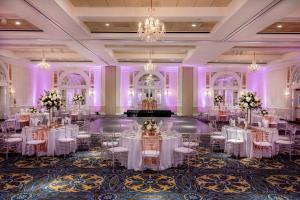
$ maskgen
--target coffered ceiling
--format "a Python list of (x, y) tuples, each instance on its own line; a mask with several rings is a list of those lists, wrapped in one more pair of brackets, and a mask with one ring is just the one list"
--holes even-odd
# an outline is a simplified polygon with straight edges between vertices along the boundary
[[(151, 0), (70, 0), (73, 6), (78, 7), (150, 7), (151, 3)], [(229, 5), (229, 3), (233, 0), (153, 0), (153, 6), (156, 7), (225, 7)]]
[(144, 20), (149, 14), (149, 0), (55, 0), (43, 1), (43, 5), (40, 0), (0, 0), (0, 59), (3, 60), (24, 62), (25, 64), (34, 63), (42, 58), (42, 51), (47, 59), (54, 62), (60, 67), (65, 67), (65, 61), (70, 66), (79, 62), (82, 67), (92, 67), (113, 65), (141, 67), (148, 61), (150, 52), (153, 62), (157, 63), (159, 67), (170, 66), (190, 66), (213, 67), (217, 64), (225, 68), (229, 66), (245, 67), (245, 63), (250, 63), (255, 52), (258, 62), (268, 65), (272, 63), (295, 61), (300, 58), (300, 23), (300, 0), (153, 0), (154, 11), (153, 15), (165, 23), (167, 33), (163, 39), (153, 43), (147, 43), (138, 38), (137, 29), (137, 23)]

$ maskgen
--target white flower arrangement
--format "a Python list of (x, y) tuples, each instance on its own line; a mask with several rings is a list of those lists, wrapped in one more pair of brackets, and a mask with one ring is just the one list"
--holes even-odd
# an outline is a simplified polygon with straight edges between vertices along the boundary
[(154, 132), (156, 131), (158, 127), (156, 121), (155, 121), (151, 119), (152, 120), (148, 120), (144, 122), (143, 126), (143, 130)]
[(257, 97), (255, 93), (249, 92), (246, 93), (241, 95), (239, 102), (239, 107), (242, 109), (246, 109), (255, 110), (260, 109), (262, 104), (260, 98)]
[(40, 102), (41, 106), (45, 107), (48, 110), (55, 107), (58, 111), (62, 105), (62, 100), (60, 96), (55, 89), (51, 91), (45, 91), (45, 95), (40, 98)]
[(260, 111), (263, 116), (268, 115), (268, 111), (265, 109), (261, 109)]
[(215, 103), (220, 103), (224, 102), (224, 100), (223, 96), (219, 95), (215, 96), (214, 99)]
[(73, 98), (73, 102), (77, 103), (81, 103), (82, 104), (85, 100), (85, 99), (82, 95), (78, 94), (75, 94)]
[(37, 109), (33, 107), (31, 107), (28, 109), (30, 113), (35, 114), (33, 113), (37, 113)]

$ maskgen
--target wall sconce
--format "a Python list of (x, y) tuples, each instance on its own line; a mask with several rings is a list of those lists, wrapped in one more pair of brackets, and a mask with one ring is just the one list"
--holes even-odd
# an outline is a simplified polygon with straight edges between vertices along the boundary
[(9, 91), (9, 92), (11, 95), (15, 94), (15, 92), (14, 88), (11, 87)]
[(96, 95), (95, 94), (95, 93), (94, 89), (90, 89), (89, 91), (89, 95), (92, 96)]
[(204, 93), (204, 95), (208, 97), (212, 96), (212, 93), (210, 89), (208, 88), (207, 88)]
[(168, 89), (170, 88), (166, 88), (165, 93), (166, 96), (170, 96), (171, 95), (171, 91)]
[(128, 92), (129, 97), (130, 96), (134, 96), (134, 92), (133, 88), (130, 88)]
[(289, 88), (287, 88), (284, 94), (285, 96), (289, 96), (290, 94)]

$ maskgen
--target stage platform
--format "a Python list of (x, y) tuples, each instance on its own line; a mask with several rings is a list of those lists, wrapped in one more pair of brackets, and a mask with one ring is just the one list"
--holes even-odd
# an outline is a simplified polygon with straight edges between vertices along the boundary
[(127, 115), (127, 117), (170, 117), (175, 114), (170, 110), (126, 110), (128, 111), (123, 113)]

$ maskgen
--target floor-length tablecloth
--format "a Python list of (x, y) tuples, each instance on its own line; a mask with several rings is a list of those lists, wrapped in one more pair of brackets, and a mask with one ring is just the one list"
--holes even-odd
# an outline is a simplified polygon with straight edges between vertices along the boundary
[[(119, 144), (120, 146), (128, 148), (128, 155), (127, 168), (129, 169), (133, 169), (136, 171), (142, 170), (142, 140), (140, 135), (138, 136), (124, 136), (120, 137)], [(182, 138), (179, 136), (162, 136), (161, 150), (160, 155), (160, 165), (159, 169), (162, 170), (172, 167), (173, 161), (173, 152), (174, 148), (181, 146), (182, 142)]]

